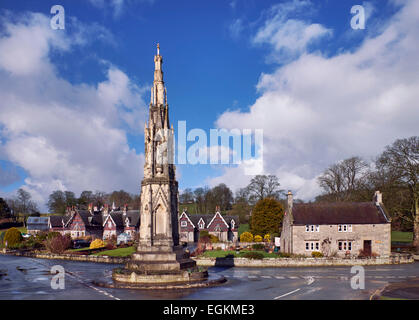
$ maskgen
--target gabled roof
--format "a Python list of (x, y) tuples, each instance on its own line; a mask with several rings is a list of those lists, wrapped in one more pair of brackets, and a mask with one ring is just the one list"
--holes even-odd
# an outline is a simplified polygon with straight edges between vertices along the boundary
[(71, 217), (65, 216), (50, 216), (49, 218), (50, 226), (53, 228), (62, 228), (70, 218)]
[(204, 227), (206, 228), (208, 224), (214, 216), (215, 215), (209, 214), (190, 214), (192, 215), (188, 215), (191, 220), (192, 221), (194, 225), (198, 227), (198, 224), (201, 219), (204, 221), (205, 225)]
[(74, 219), (77, 214), (80, 216), (86, 228), (96, 228), (100, 227), (101, 228), (103, 224), (103, 219), (101, 214), (100, 213), (96, 214), (92, 214), (88, 211), (84, 211), (80, 210), (81, 211), (75, 211), (71, 217), (65, 224), (66, 227), (68, 227)]
[(128, 211), (127, 211), (124, 222), (128, 219), (130, 228), (131, 227), (138, 227), (140, 223), (140, 214), (139, 210), (130, 210)]
[(320, 203), (298, 204), (294, 204), (292, 209), (293, 225), (299, 225), (314, 224), (318, 225), (325, 224), (381, 224), (388, 223), (391, 221), (384, 207), (373, 202), (361, 202), (357, 203), (353, 202), (340, 202), (336, 203)]
[(209, 224), (210, 226), (214, 220), (217, 216), (218, 214), (219, 218), (220, 216), (226, 226), (229, 227), (229, 226), (226, 221), (225, 219), (226, 218), (222, 216), (220, 212), (217, 211), (214, 215), (210, 222), (208, 223), (206, 227), (208, 228)]

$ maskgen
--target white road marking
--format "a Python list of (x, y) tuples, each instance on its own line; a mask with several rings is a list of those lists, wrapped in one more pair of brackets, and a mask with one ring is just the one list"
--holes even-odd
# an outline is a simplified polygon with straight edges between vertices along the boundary
[(307, 285), (310, 285), (315, 281), (313, 277), (308, 277), (307, 281)]
[(285, 277), (283, 276), (275, 276), (276, 279), (285, 279)]
[(262, 278), (266, 278), (270, 279), (272, 277), (270, 276), (261, 276)]
[(248, 278), (257, 278), (257, 276), (253, 276), (249, 275)]
[(289, 295), (299, 291), (301, 289), (299, 288), (295, 290), (287, 293), (280, 296), (275, 297), (274, 300), (276, 300)]

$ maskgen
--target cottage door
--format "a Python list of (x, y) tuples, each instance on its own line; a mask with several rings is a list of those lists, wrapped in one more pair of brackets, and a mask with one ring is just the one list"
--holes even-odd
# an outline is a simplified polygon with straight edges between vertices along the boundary
[(372, 252), (371, 244), (371, 240), (364, 240), (364, 247), (363, 252), (364, 250), (365, 255), (370, 256), (371, 256)]

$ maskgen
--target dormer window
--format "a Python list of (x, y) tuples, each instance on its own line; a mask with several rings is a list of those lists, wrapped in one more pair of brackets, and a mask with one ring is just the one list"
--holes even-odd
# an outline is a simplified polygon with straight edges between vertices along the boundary
[(231, 223), (231, 229), (234, 229), (235, 227), (235, 222), (232, 218)]
[(187, 221), (181, 221), (181, 227), (187, 227)]

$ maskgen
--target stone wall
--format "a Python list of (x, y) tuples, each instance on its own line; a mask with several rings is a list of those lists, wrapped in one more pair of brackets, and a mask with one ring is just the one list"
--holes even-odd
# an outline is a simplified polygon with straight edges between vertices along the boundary
[(266, 258), (258, 260), (256, 258), (255, 260), (243, 258), (194, 258), (196, 261), (198, 266), (205, 266), (210, 267), (214, 266), (225, 267), (301, 267), (340, 266), (371, 265), (378, 265), (401, 264), (414, 262), (413, 256), (406, 254), (393, 254), (388, 257), (383, 257), (359, 259), (353, 258), (354, 259), (336, 258)]
[[(329, 266), (343, 266), (366, 265), (376, 265), (399, 264), (410, 263), (414, 262), (413, 256), (408, 254), (399, 254), (395, 253), (387, 257), (370, 258), (360, 259), (330, 258), (267, 258), (259, 260), (255, 260), (243, 258), (191, 258), (196, 261), (198, 266), (205, 266), (210, 267), (214, 266), (243, 267), (306, 267)], [(30, 252), (7, 252), (7, 254), (18, 256), (24, 256), (33, 258), (59, 260), (66, 260), (86, 262), (117, 264), (123, 264), (127, 263), (130, 257), (89, 256), (80, 255), (62, 254), (34, 253)]]
[(7, 254), (18, 256), (23, 256), (27, 257), (43, 259), (60, 260), (65, 260), (85, 262), (105, 263), (114, 264), (123, 264), (128, 261), (128, 257), (116, 257), (104, 256), (84, 255), (62, 254), (41, 253), (25, 252), (7, 252)]

